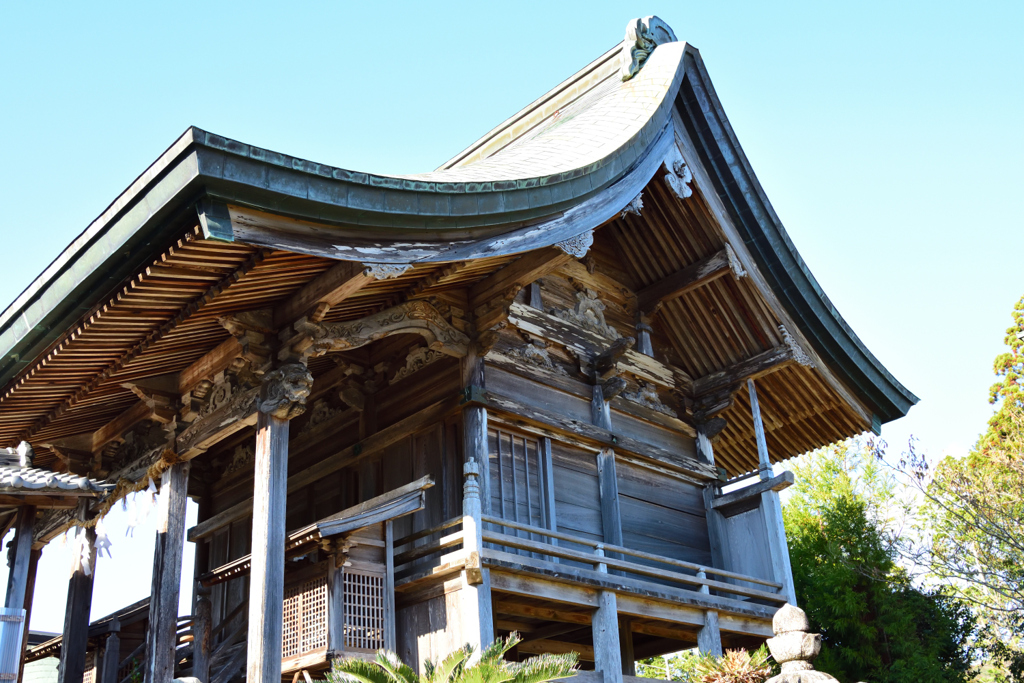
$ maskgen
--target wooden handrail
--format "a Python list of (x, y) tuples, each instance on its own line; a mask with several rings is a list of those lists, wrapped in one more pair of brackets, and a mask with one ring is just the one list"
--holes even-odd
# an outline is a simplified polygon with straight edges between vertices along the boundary
[(463, 517), (461, 515), (450, 519), (432, 528), (420, 531), (395, 540), (393, 544), (396, 548), (445, 530), (462, 523)]
[(692, 585), (702, 586), (728, 593), (777, 602), (786, 602), (787, 598), (779, 594), (722, 582), (668, 571), (610, 557), (590, 554), (566, 549), (562, 547), (492, 532), (483, 531), (483, 541), (506, 547), (511, 547), (588, 564), (595, 567), (603, 565), (610, 569), (617, 569), (654, 578), (661, 578)]
[(644, 552), (624, 547), (586, 539), (543, 528), (485, 515), (481, 520), (487, 523), (512, 528), (593, 548), (603, 547), (605, 552), (618, 553), (682, 568), (697, 572), (702, 571), (724, 577), (758, 584), (781, 590), (783, 584), (737, 573)]
[(399, 554), (394, 557), (394, 564), (396, 567), (454, 546), (462, 544), (464, 531), (460, 531), (450, 534), (439, 539), (436, 543), (432, 543), (417, 547)]

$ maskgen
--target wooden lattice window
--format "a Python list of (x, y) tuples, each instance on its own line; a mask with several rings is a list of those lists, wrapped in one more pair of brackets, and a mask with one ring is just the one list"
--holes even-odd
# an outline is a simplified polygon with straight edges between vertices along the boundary
[(385, 647), (385, 579), (383, 575), (344, 568), (344, 625), (343, 640), (345, 649), (373, 652)]
[(327, 580), (325, 576), (300, 583), (285, 590), (283, 608), (283, 638), (282, 657), (289, 657), (302, 654), (326, 646), (328, 633), (327, 594)]

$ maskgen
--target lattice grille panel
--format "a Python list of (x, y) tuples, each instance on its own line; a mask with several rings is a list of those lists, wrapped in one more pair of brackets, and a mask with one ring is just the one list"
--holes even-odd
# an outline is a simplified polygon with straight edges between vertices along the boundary
[(360, 650), (375, 652), (385, 646), (385, 585), (384, 576), (356, 571), (346, 568), (344, 572), (344, 645), (346, 650)]
[(327, 599), (327, 577), (319, 577), (286, 589), (283, 606), (283, 637), (282, 658), (302, 654), (327, 645), (328, 628)]

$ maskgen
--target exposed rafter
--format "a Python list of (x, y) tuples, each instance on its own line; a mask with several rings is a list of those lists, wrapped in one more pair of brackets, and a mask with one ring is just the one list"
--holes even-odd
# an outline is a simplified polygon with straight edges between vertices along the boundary
[(637, 307), (645, 315), (651, 315), (657, 311), (664, 302), (679, 297), (724, 275), (730, 270), (730, 261), (728, 251), (724, 249), (701, 259), (690, 265), (637, 292)]
[(756, 379), (796, 361), (792, 349), (787, 345), (781, 345), (735, 364), (722, 370), (693, 380), (692, 389), (694, 397), (698, 397), (714, 393), (730, 387), (739, 388), (740, 384), (749, 379)]

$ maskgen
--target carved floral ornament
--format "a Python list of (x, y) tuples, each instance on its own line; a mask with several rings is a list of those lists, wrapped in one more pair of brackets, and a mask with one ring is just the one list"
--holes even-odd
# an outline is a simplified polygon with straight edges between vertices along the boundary
[(676, 37), (669, 25), (655, 15), (631, 20), (627, 25), (626, 29), (620, 74), (623, 81), (629, 80), (638, 73), (650, 55), (658, 45), (677, 41)]
[(594, 241), (594, 230), (590, 229), (586, 231), (568, 239), (555, 244), (555, 246), (565, 253), (578, 259), (583, 258), (588, 252)]
[(693, 178), (692, 173), (686, 164), (677, 147), (672, 145), (664, 162), (665, 173), (664, 180), (671, 191), (678, 199), (687, 199), (694, 193), (689, 185)]
[(304, 350), (306, 356), (316, 357), (331, 352), (351, 350), (396, 334), (419, 334), (427, 341), (429, 348), (454, 357), (463, 357), (468, 352), (469, 338), (450, 324), (429, 302), (419, 300), (404, 303), (354, 321), (333, 323), (314, 323), (304, 318), (294, 324), (295, 331), (308, 337), (310, 344)]
[(367, 274), (378, 280), (382, 280), (398, 278), (412, 268), (412, 264), (380, 263), (365, 263), (363, 264), (367, 269)]

